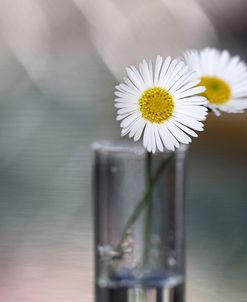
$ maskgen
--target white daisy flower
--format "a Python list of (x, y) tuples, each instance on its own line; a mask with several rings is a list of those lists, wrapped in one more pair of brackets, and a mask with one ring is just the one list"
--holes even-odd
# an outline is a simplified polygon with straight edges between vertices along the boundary
[(227, 50), (221, 51), (211, 48), (206, 48), (200, 51), (189, 51), (185, 53), (185, 61), (191, 69), (196, 71), (198, 76), (200, 79), (200, 85), (204, 86), (207, 89), (201, 94), (208, 99), (208, 107), (213, 110), (216, 115), (220, 115), (220, 111), (231, 113), (242, 113), (247, 107), (247, 70), (246, 65), (242, 62), (238, 56), (231, 57)]
[(139, 70), (133, 66), (126, 69), (128, 77), (124, 78), (124, 83), (116, 86), (117, 92), (116, 91), (115, 107), (118, 108), (117, 114), (117, 120), (121, 120), (122, 136), (127, 135), (137, 141), (143, 136), (143, 143), (145, 148), (150, 152), (155, 153), (157, 149), (162, 152), (165, 148), (169, 150), (174, 150), (179, 147), (180, 143), (187, 144), (191, 142), (190, 136), (197, 137), (196, 131), (203, 131), (203, 124), (201, 121), (205, 120), (207, 113), (207, 108), (203, 105), (207, 104), (206, 97), (196, 95), (203, 92), (205, 88), (198, 85), (200, 81), (195, 72), (191, 72), (187, 66), (181, 61), (177, 59), (173, 60), (168, 56), (164, 61), (161, 56), (157, 56), (154, 69), (150, 60), (149, 63), (145, 60), (139, 65)]

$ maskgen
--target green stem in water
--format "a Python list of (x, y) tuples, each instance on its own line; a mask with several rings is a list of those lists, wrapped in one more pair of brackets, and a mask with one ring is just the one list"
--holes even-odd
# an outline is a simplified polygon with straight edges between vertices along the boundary
[[(153, 202), (152, 193), (150, 193), (149, 199), (147, 203), (146, 212), (144, 223), (144, 244), (143, 242), (144, 247), (143, 256), (143, 261), (142, 261), (144, 268), (148, 262), (150, 250), (151, 231), (152, 223), (152, 218)], [(152, 153), (148, 152), (147, 154), (146, 161), (146, 168), (147, 188), (149, 188), (150, 187), (152, 179)]]
[(172, 159), (174, 155), (172, 155), (168, 158), (163, 160), (157, 170), (153, 177), (150, 180), (149, 185), (145, 191), (142, 197), (137, 204), (136, 208), (134, 210), (127, 221), (124, 227), (120, 241), (117, 246), (117, 251), (121, 254), (118, 256), (113, 257), (117, 260), (122, 258), (122, 246), (123, 242), (127, 239), (129, 232), (129, 231), (132, 226), (136, 221), (143, 209), (148, 205), (150, 201), (150, 197), (152, 194), (155, 186), (157, 182), (164, 170)]

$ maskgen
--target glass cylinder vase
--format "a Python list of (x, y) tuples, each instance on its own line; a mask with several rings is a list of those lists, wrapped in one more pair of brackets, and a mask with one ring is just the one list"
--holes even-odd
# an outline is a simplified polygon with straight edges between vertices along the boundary
[(184, 284), (185, 280), (184, 267), (185, 252), (184, 247), (184, 169), (187, 147), (183, 146), (179, 149), (173, 152), (168, 151), (151, 155), (138, 143), (124, 140), (120, 141), (102, 141), (94, 143), (93, 147), (94, 153), (94, 166), (93, 170), (94, 180), (94, 223), (95, 245), (95, 302), (184, 302)]

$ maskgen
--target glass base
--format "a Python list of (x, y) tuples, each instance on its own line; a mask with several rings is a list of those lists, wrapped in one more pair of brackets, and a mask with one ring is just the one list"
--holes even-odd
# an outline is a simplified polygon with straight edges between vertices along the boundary
[(165, 288), (161, 287), (145, 288), (139, 287), (127, 288), (99, 288), (96, 290), (97, 296), (96, 302), (184, 302), (184, 283), (177, 285), (173, 287)]

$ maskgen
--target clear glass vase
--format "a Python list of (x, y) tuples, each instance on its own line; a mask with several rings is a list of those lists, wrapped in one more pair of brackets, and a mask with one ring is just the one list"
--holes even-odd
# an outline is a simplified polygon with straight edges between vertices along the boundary
[(134, 142), (122, 140), (123, 141), (102, 141), (94, 143), (93, 147), (94, 153), (94, 166), (93, 170), (94, 182), (94, 208), (95, 254), (95, 270), (96, 302), (180, 302), (184, 301), (184, 216), (184, 167), (187, 147), (183, 146), (175, 152), (165, 152), (152, 155), (152, 161), (142, 145)]

